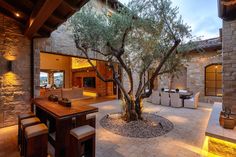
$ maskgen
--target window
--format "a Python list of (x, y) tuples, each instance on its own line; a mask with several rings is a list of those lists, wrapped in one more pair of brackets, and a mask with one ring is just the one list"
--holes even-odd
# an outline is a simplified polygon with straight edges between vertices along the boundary
[(220, 64), (210, 64), (212, 65), (208, 65), (205, 69), (205, 95), (208, 96), (222, 96), (222, 65)]
[(43, 87), (48, 85), (49, 81), (48, 73), (44, 72), (40, 72), (40, 87)]
[(55, 72), (53, 73), (54, 81), (54, 85), (57, 87), (55, 88), (60, 88), (64, 87), (64, 72)]
[(40, 87), (51, 88), (63, 88), (64, 86), (64, 71), (58, 71), (48, 70), (44, 70), (40, 72)]

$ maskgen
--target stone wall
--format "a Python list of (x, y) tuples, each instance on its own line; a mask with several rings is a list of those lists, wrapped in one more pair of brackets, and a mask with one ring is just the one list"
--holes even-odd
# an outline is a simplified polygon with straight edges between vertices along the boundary
[[(3, 127), (15, 124), (17, 121), (17, 116), (19, 113), (28, 112), (30, 108), (31, 88), (31, 58), (30, 60), (31, 52), (31, 42), (26, 38), (22, 35), (22, 28), (13, 20), (0, 14), (0, 58), (0, 127)], [(12, 60), (12, 71), (8, 71), (8, 64), (9, 60)]]
[(223, 94), (223, 105), (226, 107), (230, 107), (235, 114), (236, 112), (236, 41), (235, 43), (236, 37), (236, 19), (235, 21), (231, 21), (229, 22), (223, 21), (223, 28), (222, 32), (223, 38), (223, 63), (223, 89), (224, 87)]
[[(34, 84), (34, 96), (36, 97), (40, 95), (40, 89), (39, 84), (40, 84), (39, 80), (40, 68), (40, 52), (45, 52), (49, 53), (66, 55), (78, 57), (84, 57), (84, 55), (76, 48), (75, 43), (73, 39), (73, 34), (69, 27), (69, 22), (67, 21), (56, 29), (56, 30), (52, 32), (50, 37), (48, 38), (38, 38), (34, 39), (34, 77), (35, 75)], [(92, 0), (84, 6), (85, 8), (88, 4), (95, 7), (97, 12), (101, 12), (104, 10), (105, 6), (100, 0)], [(91, 53), (88, 55), (92, 58), (103, 60), (105, 58), (99, 54), (95, 53)]]
[[(182, 88), (178, 86), (181, 81), (181, 85), (185, 83), (182, 81), (187, 81), (187, 89), (191, 91), (195, 94), (195, 93), (200, 92), (200, 101), (212, 103), (218, 101), (216, 102), (221, 102), (223, 98), (219, 97), (209, 96), (205, 96), (205, 67), (211, 64), (220, 63), (222, 63), (222, 56), (217, 53), (216, 51), (211, 52), (207, 51), (209, 52), (203, 52), (201, 53), (197, 52), (193, 52), (188, 54), (188, 60), (186, 63), (186, 67), (187, 69), (186, 74), (179, 74), (182, 75), (178, 78), (174, 78), (173, 85), (172, 84), (173, 89), (177, 88), (181, 89)], [(159, 87), (158, 85), (159, 90), (162, 88), (168, 88), (168, 84), (169, 79), (166, 77), (162, 77), (159, 81)], [(186, 76), (186, 80), (183, 80), (182, 76)]]

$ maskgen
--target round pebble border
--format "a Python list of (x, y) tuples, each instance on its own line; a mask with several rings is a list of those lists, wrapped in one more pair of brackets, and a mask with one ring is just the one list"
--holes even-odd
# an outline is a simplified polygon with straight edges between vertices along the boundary
[(161, 136), (171, 131), (174, 127), (173, 123), (171, 122), (167, 119), (163, 117), (159, 116), (155, 114), (145, 113), (143, 113), (143, 120), (134, 121), (128, 122), (128, 123), (121, 118), (121, 114), (119, 113), (113, 113), (107, 115), (103, 117), (100, 121), (101, 126), (107, 130), (119, 135), (127, 137), (142, 138), (151, 138)]

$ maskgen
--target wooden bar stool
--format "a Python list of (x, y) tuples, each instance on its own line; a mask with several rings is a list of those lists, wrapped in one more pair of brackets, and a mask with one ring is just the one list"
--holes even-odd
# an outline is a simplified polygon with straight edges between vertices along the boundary
[(70, 144), (68, 153), (68, 157), (95, 157), (95, 129), (92, 127), (88, 125), (85, 125), (71, 130), (70, 133)]
[(27, 127), (25, 130), (25, 136), (24, 141), (25, 139), (24, 157), (47, 157), (48, 147), (48, 129), (46, 125), (41, 123), (42, 124), (39, 124)]
[(90, 125), (91, 127), (96, 128), (96, 115), (87, 115), (86, 118), (87, 125)]
[(18, 146), (20, 146), (21, 142), (21, 137), (22, 139), (21, 134), (21, 120), (34, 117), (36, 116), (31, 112), (28, 113), (19, 114), (18, 117)]
[(21, 120), (21, 136), (20, 151), (21, 149), (20, 154), (23, 155), (24, 155), (24, 151), (21, 150), (24, 150), (24, 138), (25, 130), (27, 127), (35, 125), (41, 123), (39, 119), (40, 118), (34, 117), (33, 118), (29, 118)]

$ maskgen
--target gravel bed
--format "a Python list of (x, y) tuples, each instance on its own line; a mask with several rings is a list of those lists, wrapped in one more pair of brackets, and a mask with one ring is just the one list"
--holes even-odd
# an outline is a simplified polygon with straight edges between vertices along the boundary
[(145, 120), (132, 121), (128, 123), (121, 118), (121, 114), (119, 113), (113, 113), (103, 117), (100, 121), (101, 126), (111, 132), (122, 136), (138, 138), (151, 138), (161, 136), (167, 133), (173, 129), (174, 125), (167, 119), (163, 117), (159, 116), (155, 114), (145, 113), (143, 113), (143, 119)]

